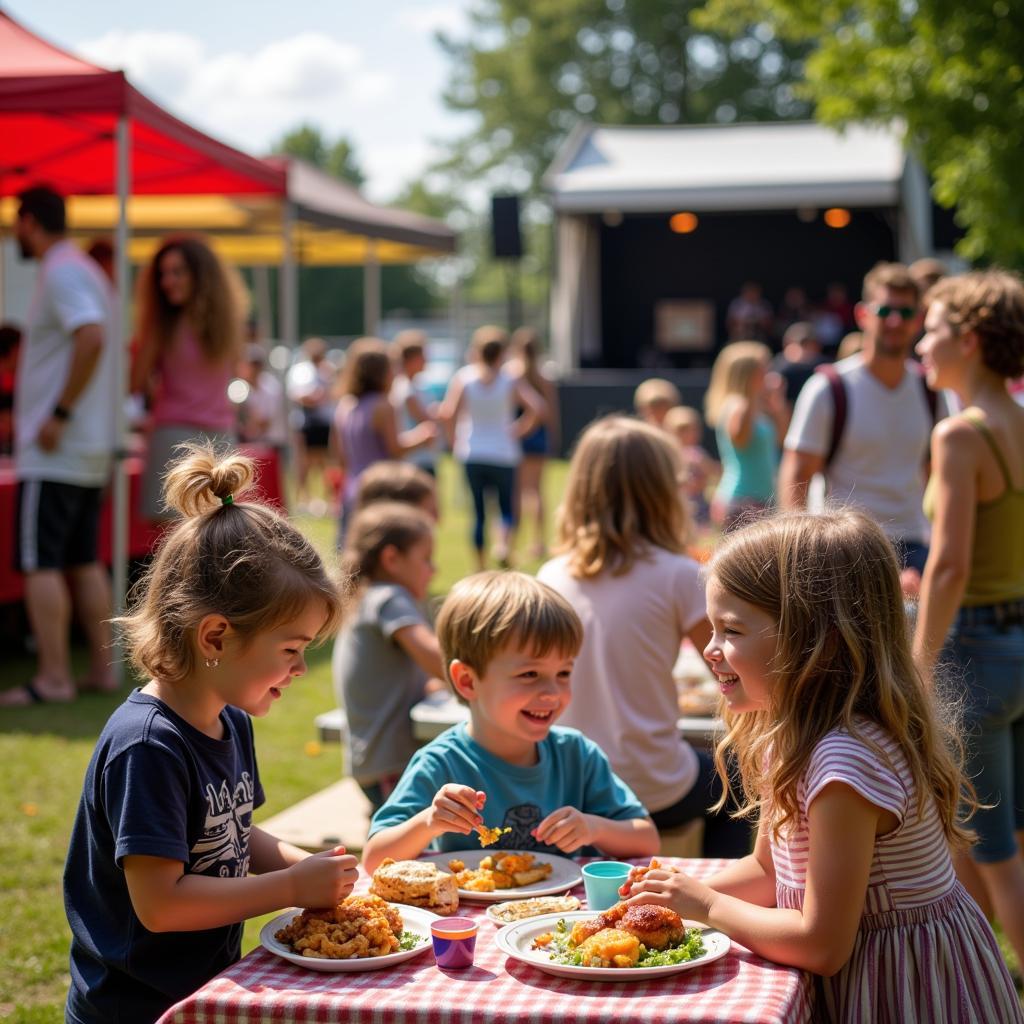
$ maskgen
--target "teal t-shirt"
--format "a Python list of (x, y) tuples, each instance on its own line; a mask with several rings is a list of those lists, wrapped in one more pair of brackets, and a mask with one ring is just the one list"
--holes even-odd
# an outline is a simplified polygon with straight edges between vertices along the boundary
[(723, 472), (716, 493), (717, 500), (725, 503), (745, 499), (769, 502), (773, 498), (778, 457), (778, 445), (775, 426), (766, 415), (760, 414), (755, 418), (751, 438), (744, 448), (735, 448), (723, 424), (716, 429), (716, 436)]
[[(501, 836), (495, 849), (535, 850), (555, 856), (562, 852), (555, 847), (539, 843), (530, 833), (548, 814), (562, 806), (572, 806), (583, 812), (619, 821), (645, 817), (648, 813), (629, 787), (615, 775), (602, 749), (575, 729), (554, 727), (538, 746), (538, 763), (527, 767), (514, 765), (489, 753), (469, 736), (464, 722), (450, 728), (415, 754), (393, 792), (372, 819), (369, 834), (403, 823), (431, 804), (438, 790), (447, 783), (463, 784), (487, 793), (487, 801), (481, 814), (487, 827), (510, 827), (512, 831)], [(441, 852), (480, 848), (477, 834), (444, 833), (432, 845)], [(593, 855), (599, 851), (583, 847), (576, 855)]]

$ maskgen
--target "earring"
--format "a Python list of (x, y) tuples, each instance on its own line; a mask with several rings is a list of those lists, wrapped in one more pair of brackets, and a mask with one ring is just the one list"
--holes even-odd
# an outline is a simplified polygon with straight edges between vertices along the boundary
[(208, 668), (215, 668), (219, 666), (219, 658), (215, 658), (213, 659), (205, 659), (205, 666)]

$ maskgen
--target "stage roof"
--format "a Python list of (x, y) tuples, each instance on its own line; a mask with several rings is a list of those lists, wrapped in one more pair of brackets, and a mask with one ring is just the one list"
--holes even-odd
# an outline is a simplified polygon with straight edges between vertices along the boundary
[(897, 206), (906, 162), (905, 153), (897, 133), (854, 125), (841, 134), (819, 124), (783, 122), (710, 126), (609, 126), (581, 123), (566, 140), (543, 180), (556, 210), (569, 213), (642, 212), (778, 209), (802, 206)]

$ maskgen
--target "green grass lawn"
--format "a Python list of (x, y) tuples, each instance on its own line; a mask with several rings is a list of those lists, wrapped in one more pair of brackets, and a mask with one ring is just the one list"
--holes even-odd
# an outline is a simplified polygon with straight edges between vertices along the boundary
[[(0, 809), (0, 1021), (22, 1024), (62, 1021), (68, 978), (69, 932), (62, 905), (61, 882), (65, 853), (85, 770), (102, 725), (128, 692), (112, 696), (85, 695), (72, 704), (0, 710), (0, 757), (4, 778)], [(306, 744), (315, 739), (314, 717), (334, 705), (330, 674), (330, 645), (311, 653), (308, 673), (267, 718), (255, 721), (256, 746), (267, 802), (256, 814), (257, 823), (337, 780), (341, 772), (340, 748), (330, 745), (311, 755)], [(439, 596), (474, 567), (469, 544), (470, 507), (455, 466), (445, 461), (441, 475), (443, 519), (439, 526), (436, 560), (439, 570), (431, 589)], [(0, 690), (29, 679), (35, 665), (30, 657), (5, 655), (0, 673)], [(304, 518), (296, 521), (325, 554), (333, 554), (334, 526), (331, 520)], [(565, 479), (565, 464), (553, 462), (545, 480), (552, 509)], [(246, 951), (257, 944), (260, 920), (248, 923), (242, 948)], [(537, 565), (524, 559), (522, 567), (531, 572)], [(533, 538), (530, 533), (523, 542), (524, 551)]]

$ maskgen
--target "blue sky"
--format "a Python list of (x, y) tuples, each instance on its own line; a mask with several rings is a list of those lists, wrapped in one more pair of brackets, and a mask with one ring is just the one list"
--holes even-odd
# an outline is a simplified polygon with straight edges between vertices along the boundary
[(433, 35), (438, 28), (462, 37), (466, 32), (468, 0), (321, 0), (181, 0), (129, 4), (122, 0), (0, 0), (4, 11), (50, 41), (105, 66), (124, 68), (136, 86), (179, 116), (223, 140), (256, 154), (263, 154), (272, 140), (301, 121), (316, 123), (330, 138), (342, 134), (352, 138), (368, 181), (365, 190), (374, 199), (387, 200), (444, 150), (443, 142), (465, 132), (471, 121), (446, 111), (440, 99), (449, 65)]

